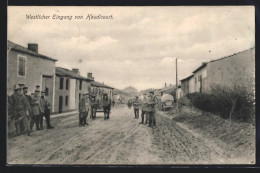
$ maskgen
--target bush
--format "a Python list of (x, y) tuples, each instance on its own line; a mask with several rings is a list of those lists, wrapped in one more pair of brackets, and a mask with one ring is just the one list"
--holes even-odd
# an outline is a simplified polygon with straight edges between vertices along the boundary
[(252, 92), (248, 92), (245, 87), (238, 86), (234, 86), (232, 89), (219, 86), (217, 86), (213, 88), (211, 94), (207, 93), (196, 93), (188, 94), (187, 96), (190, 100), (193, 105), (199, 109), (209, 112), (217, 114), (224, 118), (230, 118), (234, 119), (245, 122), (254, 122), (255, 118), (255, 102), (254, 93)]

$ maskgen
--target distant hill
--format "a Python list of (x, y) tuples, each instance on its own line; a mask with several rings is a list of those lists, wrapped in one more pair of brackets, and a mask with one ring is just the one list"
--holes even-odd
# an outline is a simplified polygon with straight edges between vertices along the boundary
[(127, 87), (124, 89), (122, 91), (131, 95), (132, 96), (137, 96), (138, 94), (138, 90), (135, 88), (131, 86), (130, 86), (128, 87)]

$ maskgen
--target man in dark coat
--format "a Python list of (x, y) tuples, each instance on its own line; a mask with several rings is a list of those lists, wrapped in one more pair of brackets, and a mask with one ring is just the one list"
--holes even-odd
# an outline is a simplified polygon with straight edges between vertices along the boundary
[(139, 108), (141, 104), (141, 102), (138, 97), (137, 95), (134, 101), (133, 100), (133, 105), (134, 109), (135, 119), (138, 119), (139, 117)]
[(87, 101), (86, 95), (89, 93), (84, 93), (82, 98), (80, 99), (79, 106), (79, 126), (85, 126), (87, 124), (88, 126), (88, 123), (86, 122), (84, 122), (86, 117), (86, 115), (88, 111), (89, 107), (87, 106), (86, 99)]

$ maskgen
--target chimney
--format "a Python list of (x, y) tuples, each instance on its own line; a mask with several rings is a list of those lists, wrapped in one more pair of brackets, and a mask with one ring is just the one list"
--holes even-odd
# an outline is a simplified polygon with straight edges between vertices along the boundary
[(32, 43), (28, 43), (28, 49), (37, 53), (38, 53), (38, 44)]
[(94, 77), (93, 77), (91, 72), (87, 74), (87, 77), (91, 79), (94, 79)]
[(203, 65), (207, 64), (207, 62), (202, 62), (202, 66)]
[(166, 82), (165, 84), (165, 88), (167, 86)]
[(72, 71), (78, 74), (80, 74), (79, 69), (77, 68), (73, 68)]

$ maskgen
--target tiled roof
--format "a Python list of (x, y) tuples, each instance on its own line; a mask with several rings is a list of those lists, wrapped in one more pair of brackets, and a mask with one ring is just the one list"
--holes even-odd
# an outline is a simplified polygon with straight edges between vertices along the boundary
[(42, 55), (31, 50), (30, 50), (27, 48), (14, 43), (8, 40), (8, 49), (11, 48), (11, 50), (15, 50), (20, 52), (27, 53), (27, 54), (35, 56), (41, 58), (53, 61), (58, 61), (55, 59), (51, 58), (44, 55)]
[(101, 87), (105, 88), (114, 89), (114, 88), (99, 82), (93, 81), (91, 84), (92, 86)]
[(73, 78), (86, 80), (91, 81), (93, 81), (93, 79), (87, 78), (80, 75), (71, 70), (64, 68), (60, 67), (56, 67), (56, 74), (60, 75), (61, 76), (71, 77)]

